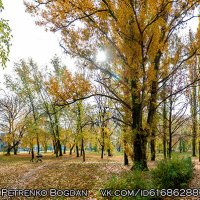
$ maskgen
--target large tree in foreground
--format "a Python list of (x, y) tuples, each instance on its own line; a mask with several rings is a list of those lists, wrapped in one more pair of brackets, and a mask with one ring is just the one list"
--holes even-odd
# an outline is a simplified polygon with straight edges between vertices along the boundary
[[(92, 69), (98, 69), (107, 74), (113, 77), (112, 82), (104, 83), (105, 87), (109, 88), (111, 98), (119, 102), (129, 110), (132, 119), (131, 123), (133, 142), (134, 155), (133, 153), (134, 168), (147, 169), (146, 149), (147, 137), (151, 135), (152, 155), (152, 159), (155, 159), (155, 144), (154, 140), (156, 123), (155, 116), (158, 100), (158, 96), (163, 83), (176, 73), (177, 69), (183, 69), (184, 62), (191, 58), (198, 52), (199, 44), (194, 44), (188, 43), (181, 38), (188, 37), (187, 31), (179, 35), (180, 30), (183, 29), (188, 21), (195, 17), (194, 11), (199, 5), (200, 0), (179, 0), (175, 1), (163, 0), (154, 1), (150, 0), (70, 0), (66, 1), (62, 0), (36, 0), (32, 3), (26, 2), (27, 10), (31, 13), (41, 17), (37, 24), (47, 26), (53, 31), (60, 31), (62, 36), (61, 45), (65, 51), (73, 56), (78, 56), (86, 65)], [(94, 58), (99, 49), (107, 50), (110, 58), (105, 65)], [(169, 66), (173, 66), (169, 70), (165, 73)]]

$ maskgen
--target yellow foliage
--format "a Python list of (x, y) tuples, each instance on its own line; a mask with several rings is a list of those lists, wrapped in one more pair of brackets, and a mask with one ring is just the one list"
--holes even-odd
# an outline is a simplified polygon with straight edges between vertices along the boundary
[(83, 75), (79, 74), (75, 74), (73, 77), (72, 74), (66, 69), (64, 69), (62, 74), (60, 76), (62, 77), (58, 77), (54, 76), (50, 78), (50, 79), (46, 84), (48, 88), (49, 93), (54, 97), (56, 101), (63, 102), (74, 99), (77, 99), (82, 97), (89, 93), (90, 89), (91, 91), (91, 86), (90, 82), (83, 77)]

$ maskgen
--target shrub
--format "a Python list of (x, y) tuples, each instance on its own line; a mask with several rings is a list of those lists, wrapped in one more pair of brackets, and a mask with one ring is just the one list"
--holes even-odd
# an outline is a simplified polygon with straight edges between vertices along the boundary
[(193, 166), (191, 158), (187, 158), (177, 159), (174, 158), (170, 160), (163, 160), (158, 163), (156, 169), (152, 170), (152, 179), (154, 182), (154, 184), (156, 187), (161, 189), (164, 188), (169, 189), (167, 188), (173, 189), (178, 188), (178, 189), (187, 187), (190, 180), (192, 179), (193, 175)]
[[(147, 190), (154, 188), (152, 184), (151, 177), (151, 175), (149, 171), (144, 172), (138, 171), (129, 171), (120, 176), (121, 177), (114, 176), (106, 183), (104, 187), (105, 189), (109, 189), (113, 191), (118, 190), (133, 190), (137, 191), (138, 189), (142, 190), (146, 189)], [(152, 197), (148, 196), (146, 197), (142, 197), (139, 195), (135, 196), (137, 197), (130, 196), (130, 197), (125, 196), (127, 197), (120, 196), (122, 197), (113, 197), (109, 199), (132, 199), (139, 200), (160, 199), (157, 197)]]

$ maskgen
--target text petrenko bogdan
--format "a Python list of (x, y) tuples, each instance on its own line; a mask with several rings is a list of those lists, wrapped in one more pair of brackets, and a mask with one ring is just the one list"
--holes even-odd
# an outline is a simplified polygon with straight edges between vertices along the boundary
[(62, 196), (67, 197), (87, 197), (88, 195), (88, 190), (78, 190), (68, 189), (64, 190), (56, 189), (11, 189), (4, 188), (0, 189), (0, 196), (5, 197), (44, 197), (48, 196), (53, 197), (60, 197)]

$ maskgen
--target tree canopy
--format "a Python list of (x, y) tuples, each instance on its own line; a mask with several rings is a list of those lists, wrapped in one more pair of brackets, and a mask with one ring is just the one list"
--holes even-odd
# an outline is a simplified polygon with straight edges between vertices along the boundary
[[(10, 48), (11, 42), (10, 44), (11, 38), (11, 30), (8, 24), (8, 21), (4, 19), (0, 18), (0, 65), (4, 67), (6, 66), (6, 63), (8, 60), (10, 49)], [(0, 0), (0, 14), (4, 8), (3, 5), (2, 0)]]
[[(199, 0), (179, 0), (175, 1), (163, 0), (159, 1), (145, 0), (141, 1), (133, 0), (116, 1), (108, 0), (97, 1), (89, 0), (77, 1), (73, 0), (67, 1), (57, 0), (50, 1), (42, 0), (31, 3), (25, 1), (28, 11), (33, 14), (39, 16), (38, 24), (46, 27), (53, 32), (60, 31), (62, 38), (60, 45), (65, 51), (73, 56), (77, 56), (82, 59), (83, 63), (91, 69), (99, 69), (113, 78), (113, 74), (118, 78), (108, 82), (101, 83), (109, 89), (112, 96), (116, 97), (121, 104), (127, 108), (131, 115), (132, 120), (131, 124), (133, 133), (134, 143), (134, 159), (136, 163), (146, 169), (146, 152), (145, 148), (148, 135), (154, 138), (156, 109), (159, 101), (159, 94), (163, 85), (179, 70), (184, 72), (184, 65), (193, 57), (199, 53), (199, 35), (196, 33), (196, 40), (190, 43), (190, 31), (185, 29), (187, 22), (200, 15), (194, 11), (199, 7)], [(98, 63), (94, 54), (100, 49), (106, 49), (109, 53), (108, 61), (104, 64)], [(179, 89), (184, 89), (188, 85), (184, 85)], [(155, 143), (152, 138), (152, 149)], [(200, 79), (198, 75), (194, 79), (196, 80)], [(143, 111), (148, 110), (147, 115)], [(116, 90), (116, 84), (119, 86)]]

